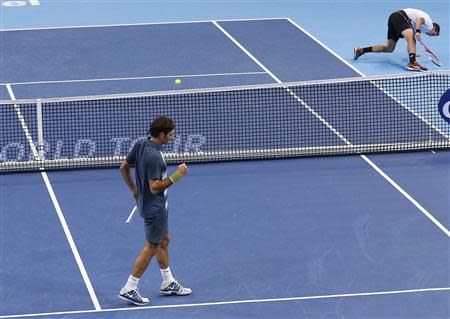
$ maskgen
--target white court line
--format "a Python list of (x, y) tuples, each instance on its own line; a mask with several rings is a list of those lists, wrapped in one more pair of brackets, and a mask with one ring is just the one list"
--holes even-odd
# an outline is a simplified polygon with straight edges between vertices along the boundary
[(166, 309), (179, 308), (196, 307), (217, 306), (243, 304), (261, 303), (276, 302), (287, 302), (309, 300), (316, 300), (342, 298), (348, 298), (372, 296), (394, 295), (405, 294), (418, 293), (437, 292), (450, 291), (450, 287), (444, 287), (440, 288), (427, 288), (403, 290), (387, 291), (373, 292), (336, 294), (296, 297), (275, 298), (263, 299), (238, 300), (230, 301), (223, 301), (199, 303), (183, 304), (177, 304), (153, 306), (132, 307), (122, 308), (117, 308), (97, 310), (84, 310), (60, 312), (38, 313), (33, 314), (9, 315), (0, 316), (0, 319), (35, 317), (44, 316), (54, 316), (96, 313), (121, 312), (126, 311), (138, 311), (152, 309)]
[[(106, 81), (119, 81), (138, 80), (155, 79), (186, 78), (203, 77), (226, 76), (251, 75), (265, 74), (265, 72), (235, 72), (233, 73), (216, 73), (194, 74), (167, 75), (161, 76), (132, 77), (114, 78), (100, 78), (88, 79), (66, 80), (56, 80), (42, 81), (20, 82), (14, 82), (8, 83), (11, 85), (18, 85), (41, 84), (45, 84), (68, 83), (97, 82)], [(0, 85), (5, 85), (4, 83), (0, 83)]]
[(448, 229), (441, 224), (436, 218), (410, 195), (391, 178), (385, 173), (373, 162), (369, 158), (364, 155), (359, 155), (386, 180), (406, 198), (428, 218), (442, 231), (450, 238), (450, 233)]
[(364, 77), (366, 77), (366, 75), (364, 74), (355, 67), (345, 60), (335, 52), (325, 45), (315, 37), (307, 31), (292, 20), (290, 18), (286, 18), (289, 22), (297, 28), (304, 33), (314, 41), (324, 48), (326, 50), (333, 55), (338, 59), (345, 64), (354, 71), (360, 75)]
[[(367, 163), (406, 198), (441, 230), (445, 233), (447, 237), (450, 237), (450, 231), (443, 225), (429, 212), (409, 194), (397, 183), (384, 172), (373, 162), (369, 158), (364, 155), (359, 156)], [(277, 82), (281, 84), (284, 83), (277, 77), (254, 56), (250, 52), (215, 21), (212, 22), (234, 43)], [(297, 96), (291, 91), (288, 88), (287, 91), (320, 121), (344, 142), (348, 145), (352, 145), (348, 140), (329, 123)], [(358, 71), (335, 53), (309, 34), (302, 28), (295, 24), (294, 25), (317, 42), (328, 51), (338, 58), (357, 72), (363, 76), (366, 76)], [(293, 22), (288, 19), (291, 23)]]
[[(161, 22), (135, 23), (127, 24), (118, 24), (96, 25), (90, 25), (68, 26), (50, 27), (32, 28), (28, 28), (6, 29), (0, 30), (0, 32), (23, 31), (47, 30), (70, 29), (74, 29), (95, 28), (116, 27), (139, 26), (166, 25), (179, 24), (186, 24), (207, 23), (211, 23), (211, 20), (200, 20), (196, 21), (183, 21)], [(261, 18), (239, 19), (230, 19), (216, 20), (222, 22), (229, 22), (252, 21), (280, 20), (287, 19), (284, 17), (273, 17), (271, 18)]]
[(272, 72), (259, 61), (244, 47), (235, 39), (215, 21), (211, 22), (221, 31), (237, 46), (249, 57), (262, 69), (274, 79), (279, 83), (283, 82), (277, 78)]
[[(76, 246), (60, 206), (50, 182), (46, 173), (47, 172), (41, 172), (41, 173), (55, 209), (67, 239), (80, 271), (92, 301), (96, 310), (101, 310), (101, 308), (98, 300), (90, 280)], [(35, 158), (39, 160), (39, 154), (33, 142), (32, 138), (21, 112), (20, 108), (17, 105), (16, 111), (18, 114), (19, 120), (24, 131), (28, 142)], [(10, 84), (6, 84), (7, 89), (9, 94), (12, 101), (16, 100), (15, 96)]]

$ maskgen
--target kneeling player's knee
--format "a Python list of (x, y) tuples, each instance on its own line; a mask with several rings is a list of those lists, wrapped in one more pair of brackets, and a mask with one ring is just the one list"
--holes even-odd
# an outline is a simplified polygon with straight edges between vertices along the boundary
[(386, 42), (388, 43), (384, 46), (384, 52), (389, 52), (387, 53), (393, 52), (396, 46), (396, 41), (390, 39)]

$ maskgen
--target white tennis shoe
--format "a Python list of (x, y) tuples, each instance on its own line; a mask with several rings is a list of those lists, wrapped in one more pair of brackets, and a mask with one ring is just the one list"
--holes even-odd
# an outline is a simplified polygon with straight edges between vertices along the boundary
[(149, 299), (145, 297), (142, 297), (137, 289), (129, 291), (128, 292), (124, 286), (119, 293), (119, 298), (123, 300), (127, 301), (139, 306), (143, 306), (149, 303)]
[(163, 295), (173, 295), (182, 296), (189, 295), (193, 292), (190, 288), (186, 288), (179, 284), (177, 280), (175, 280), (171, 282), (167, 281), (163, 281), (160, 288), (160, 293)]

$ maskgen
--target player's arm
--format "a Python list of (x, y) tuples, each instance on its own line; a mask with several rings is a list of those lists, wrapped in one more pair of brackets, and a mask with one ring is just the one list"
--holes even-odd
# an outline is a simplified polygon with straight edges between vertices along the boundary
[(127, 185), (130, 189), (135, 199), (137, 198), (137, 188), (135, 183), (131, 175), (131, 167), (129, 163), (125, 160), (124, 160), (120, 166), (120, 169), (119, 167), (122, 176)]
[(425, 19), (420, 17), (416, 19), (415, 24), (416, 27), (415, 34), (416, 39), (419, 40), (421, 39), (421, 27), (424, 23), (425, 25)]
[(176, 171), (169, 177), (165, 179), (161, 180), (157, 180), (155, 179), (149, 180), (150, 192), (154, 194), (157, 194), (163, 191), (169, 187), (180, 179), (186, 174), (188, 169), (186, 164), (183, 163), (178, 166)]

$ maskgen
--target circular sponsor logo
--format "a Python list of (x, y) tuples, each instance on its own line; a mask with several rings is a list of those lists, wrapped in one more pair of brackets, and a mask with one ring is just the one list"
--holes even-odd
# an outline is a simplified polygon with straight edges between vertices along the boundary
[(441, 97), (438, 104), (439, 112), (441, 116), (446, 122), (450, 123), (450, 89), (448, 89)]

